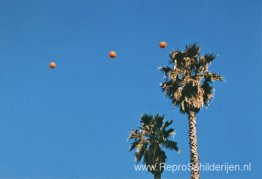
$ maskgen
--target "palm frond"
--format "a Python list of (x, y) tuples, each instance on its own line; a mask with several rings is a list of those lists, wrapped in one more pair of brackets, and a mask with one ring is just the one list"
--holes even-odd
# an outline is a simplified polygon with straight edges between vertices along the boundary
[(212, 99), (213, 95), (213, 89), (212, 85), (211, 87), (209, 83), (205, 82), (204, 82), (202, 86), (202, 88), (204, 92), (203, 96), (205, 105), (208, 105), (209, 101)]
[(164, 67), (159, 67), (159, 70), (165, 74), (166, 75), (167, 75), (173, 70), (169, 67), (168, 66)]
[(178, 50), (176, 50), (172, 52), (170, 56), (171, 59), (181, 61), (179, 60), (183, 60), (183, 59), (185, 56), (186, 55), (182, 52)]
[(166, 121), (163, 126), (163, 129), (165, 129), (173, 123), (173, 120), (168, 120), (170, 121)]
[(216, 81), (223, 81), (223, 77), (221, 75), (214, 73), (207, 73), (204, 75), (205, 81), (205, 82), (209, 82), (208, 83)]
[(139, 143), (141, 144), (139, 144), (136, 146), (137, 150), (135, 154), (135, 158), (136, 162), (139, 162), (142, 158), (144, 155), (147, 145), (148, 144)]
[(187, 44), (185, 51), (186, 56), (190, 58), (195, 58), (199, 56), (200, 52), (200, 46), (196, 43), (188, 45)]
[(208, 64), (215, 60), (216, 56), (215, 54), (209, 53), (210, 54), (205, 54), (203, 60), (204, 58), (204, 63), (207, 64)]
[(172, 128), (169, 129), (164, 132), (164, 135), (165, 139), (166, 139), (171, 136), (175, 133), (175, 130)]
[(132, 143), (130, 147), (129, 151), (131, 151), (136, 148), (139, 143), (140, 142), (136, 141)]
[(179, 151), (179, 149), (177, 145), (177, 142), (171, 141), (172, 140), (168, 140), (164, 142), (163, 143), (163, 144), (167, 149), (172, 150)]
[(142, 138), (142, 133), (138, 130), (132, 130), (129, 135), (129, 139), (137, 139)]
[(155, 126), (158, 128), (161, 128), (162, 124), (163, 126), (164, 116), (161, 116), (158, 114), (153, 117), (155, 122)]
[(223, 81), (223, 77), (220, 75), (215, 73), (211, 73), (211, 81)]
[(152, 121), (152, 115), (147, 114), (143, 114), (141, 118), (141, 123), (144, 125), (150, 125), (150, 124)]

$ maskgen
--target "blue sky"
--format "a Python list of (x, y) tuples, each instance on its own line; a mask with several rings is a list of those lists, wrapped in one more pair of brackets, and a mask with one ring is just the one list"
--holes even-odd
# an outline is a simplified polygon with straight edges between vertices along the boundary
[[(201, 172), (202, 178), (261, 178), (261, 152), (262, 148), (261, 129), (262, 122), (259, 116), (261, 109), (262, 92), (261, 13), (261, 2), (257, 0), (250, 1), (224, 0), (211, 1), (207, 0), (192, 1), (167, 0), (163, 1), (117, 0), (0, 0), (0, 150), (0, 178), (46, 177), (71, 178), (152, 178), (151, 173), (134, 171), (134, 161), (133, 154), (128, 152), (129, 144), (127, 137), (130, 130), (137, 127), (142, 113), (156, 113), (165, 114), (167, 119), (175, 119), (174, 126), (177, 133), (175, 138), (181, 149), (181, 153), (168, 152), (168, 164), (188, 164), (189, 158), (187, 118), (173, 108), (170, 102), (161, 91), (159, 84), (162, 80), (162, 75), (156, 68), (168, 64), (169, 54), (174, 49), (183, 49), (186, 44), (197, 42), (202, 46), (202, 53), (213, 52), (220, 55), (211, 67), (212, 71), (222, 74), (226, 78), (226, 83), (215, 83), (216, 94), (208, 109), (204, 108), (198, 115), (198, 137), (200, 161), (203, 163), (207, 162), (241, 164), (252, 163), (252, 172), (232, 172), (228, 174), (221, 172)], [(164, 172), (163, 178), (189, 178), (189, 172)], [(117, 50), (118, 57), (112, 60), (107, 56), (110, 50)], [(56, 70), (49, 70), (48, 63), (54, 60), (57, 64)], [(158, 45), (163, 39), (169, 45), (164, 49), (160, 49)]]

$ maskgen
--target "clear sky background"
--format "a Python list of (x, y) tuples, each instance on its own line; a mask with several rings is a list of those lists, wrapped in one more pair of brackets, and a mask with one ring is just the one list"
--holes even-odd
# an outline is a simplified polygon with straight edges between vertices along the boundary
[[(202, 178), (261, 178), (262, 141), (261, 134), (262, 87), (261, 18), (261, 2), (257, 0), (214, 0), (185, 1), (177, 0), (70, 0), (0, 0), (0, 178), (21, 178), (25, 177), (38, 178), (52, 177), (67, 178), (152, 178), (151, 173), (134, 171), (134, 154), (128, 152), (130, 141), (127, 141), (129, 131), (137, 127), (142, 113), (165, 114), (167, 119), (174, 119), (175, 138), (181, 149), (181, 153), (168, 152), (168, 164), (185, 164), (189, 163), (188, 129), (186, 116), (179, 113), (161, 91), (159, 84), (162, 80), (162, 75), (156, 68), (162, 65), (167, 65), (170, 51), (178, 48), (182, 50), (186, 44), (197, 42), (202, 46), (202, 53), (213, 52), (219, 56), (210, 69), (221, 74), (226, 78), (226, 83), (219, 82), (215, 84), (216, 94), (209, 107), (202, 110), (198, 116), (198, 137), (200, 161), (204, 163), (209, 162), (239, 164), (252, 163), (252, 172), (201, 172)], [(189, 178), (189, 172), (164, 172), (163, 178)], [(110, 49), (118, 52), (117, 58), (112, 60), (107, 56)], [(168, 43), (168, 48), (159, 49), (159, 43), (162, 39)], [(56, 70), (50, 70), (48, 65), (51, 60), (57, 63)]]

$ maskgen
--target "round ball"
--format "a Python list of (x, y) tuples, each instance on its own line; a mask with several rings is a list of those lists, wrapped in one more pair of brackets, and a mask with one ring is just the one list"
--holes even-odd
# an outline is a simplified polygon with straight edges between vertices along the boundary
[(50, 68), (53, 69), (56, 67), (56, 63), (55, 62), (51, 62), (49, 65)]
[(110, 50), (109, 55), (111, 58), (115, 58), (117, 55), (115, 51), (111, 51)]
[(161, 49), (162, 48), (165, 48), (167, 45), (167, 43), (163, 41), (161, 41), (159, 45)]

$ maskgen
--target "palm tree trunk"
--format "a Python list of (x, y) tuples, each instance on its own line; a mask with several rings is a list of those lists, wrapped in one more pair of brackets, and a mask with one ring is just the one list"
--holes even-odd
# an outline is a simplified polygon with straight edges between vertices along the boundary
[(198, 179), (200, 178), (199, 171), (199, 161), (198, 152), (197, 137), (196, 120), (196, 113), (192, 111), (191, 110), (188, 114), (189, 130), (189, 139), (190, 151), (190, 155), (191, 173), (191, 179)]
[(154, 179), (161, 179), (161, 173), (157, 173), (159, 172), (155, 173), (154, 174)]

